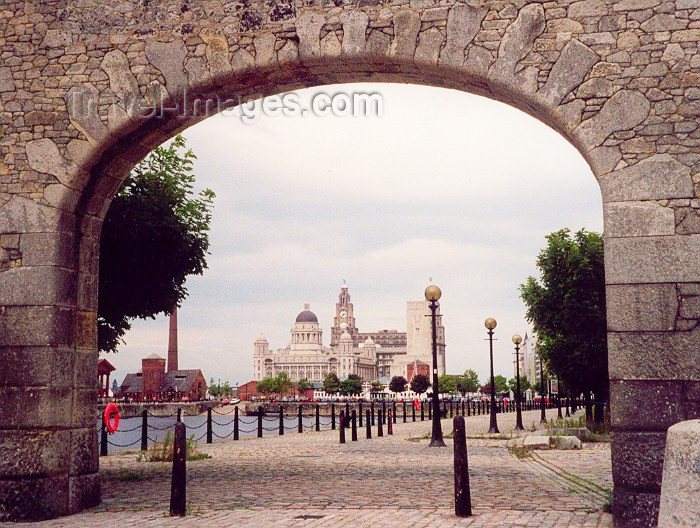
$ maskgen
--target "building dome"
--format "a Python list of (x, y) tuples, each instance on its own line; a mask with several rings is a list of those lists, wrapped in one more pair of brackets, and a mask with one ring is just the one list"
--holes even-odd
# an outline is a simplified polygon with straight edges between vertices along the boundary
[(340, 341), (347, 341), (352, 342), (352, 338), (350, 334), (346, 331), (343, 331), (340, 337)]
[(314, 313), (310, 311), (310, 306), (308, 303), (304, 305), (304, 310), (297, 315), (296, 319), (296, 323), (318, 323), (317, 317)]
[(364, 343), (365, 346), (374, 346), (375, 344), (374, 340), (370, 337), (368, 336)]

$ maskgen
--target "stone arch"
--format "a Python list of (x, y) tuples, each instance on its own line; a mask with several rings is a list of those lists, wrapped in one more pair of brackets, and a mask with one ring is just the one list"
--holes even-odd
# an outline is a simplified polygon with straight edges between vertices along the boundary
[(173, 0), (158, 0), (142, 5), (126, 0), (14, 4), (0, 15), (5, 53), (0, 59), (0, 280), (0, 355), (7, 379), (0, 388), (2, 440), (17, 456), (0, 465), (0, 519), (49, 517), (78, 511), (100, 501), (94, 421), (98, 247), (102, 217), (127, 173), (149, 150), (205, 116), (164, 111), (163, 117), (139, 118), (138, 105), (155, 101), (156, 109), (191, 106), (199, 99), (227, 95), (253, 98), (297, 88), (343, 82), (372, 81), (406, 82), (453, 88), (500, 100), (531, 114), (563, 134), (586, 158), (600, 185), (604, 204), (614, 468), (616, 518), (632, 526), (647, 526), (656, 519), (665, 430), (676, 421), (697, 417), (700, 410), (700, 309), (700, 133), (698, 129), (700, 74), (698, 23), (691, 20), (695, 0), (590, 0), (559, 2), (453, 0), (391, 4), (374, 2), (316, 3), (213, 0), (196, 4)]

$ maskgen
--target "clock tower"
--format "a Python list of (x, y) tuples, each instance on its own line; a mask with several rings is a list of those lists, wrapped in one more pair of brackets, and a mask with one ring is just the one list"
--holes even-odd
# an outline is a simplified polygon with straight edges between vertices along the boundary
[(336, 312), (332, 329), (331, 330), (331, 347), (336, 346), (339, 342), (342, 334), (345, 330), (351, 335), (354, 347), (358, 345), (358, 330), (356, 326), (353, 309), (353, 305), (351, 301), (347, 286), (344, 282), (341, 288), (338, 301), (336, 304)]

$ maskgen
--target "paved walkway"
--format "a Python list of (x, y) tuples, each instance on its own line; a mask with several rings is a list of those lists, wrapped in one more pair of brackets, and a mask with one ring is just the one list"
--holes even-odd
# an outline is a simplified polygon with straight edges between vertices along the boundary
[[(349, 442), (340, 446), (337, 431), (297, 433), (238, 441), (224, 441), (199, 447), (214, 458), (188, 463), (188, 503), (192, 514), (184, 519), (168, 518), (170, 463), (139, 462), (136, 455), (115, 455), (101, 459), (103, 503), (93, 510), (74, 516), (36, 524), (45, 527), (109, 526), (132, 527), (225, 526), (288, 527), (339, 526), (426, 527), (431, 526), (516, 527), (612, 527), (611, 515), (601, 512), (611, 481), (610, 453), (608, 444), (587, 444), (582, 451), (542, 451), (530, 457), (519, 458), (508, 452), (506, 439), (470, 438), (468, 442), (472, 498), (475, 516), (463, 520), (453, 516), (453, 451), (450, 439), (446, 449), (429, 448), (426, 434), (431, 430), (429, 421), (395, 425), (394, 436), (375, 437), (367, 441), (361, 429), (359, 442)], [(469, 436), (483, 434), (488, 428), (488, 416), (466, 418)], [(500, 431), (508, 431), (514, 426), (514, 414), (499, 415)], [(523, 413), (526, 427), (538, 421), (539, 411)], [(442, 421), (446, 435), (452, 431), (451, 420)]]

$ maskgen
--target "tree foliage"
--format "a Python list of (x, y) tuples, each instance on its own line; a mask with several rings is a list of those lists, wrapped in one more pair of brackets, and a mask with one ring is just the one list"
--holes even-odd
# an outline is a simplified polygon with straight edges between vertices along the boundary
[(540, 272), (540, 280), (530, 277), (520, 288), (521, 296), (527, 307), (526, 316), (538, 336), (537, 351), (551, 373), (575, 392), (592, 391), (603, 398), (608, 396), (608, 366), (603, 248), (603, 239), (600, 234), (580, 230), (572, 236), (567, 228), (547, 235), (547, 246), (538, 254), (537, 265)]
[(340, 385), (340, 381), (337, 375), (333, 371), (325, 376), (323, 383), (323, 390), (328, 394), (335, 394), (339, 391)]
[(302, 378), (297, 382), (296, 386), (298, 391), (300, 395), (304, 393), (306, 391), (312, 388), (313, 388), (313, 383), (308, 380), (307, 378)]
[[(498, 394), (504, 393), (508, 391), (508, 383), (506, 378), (502, 375), (494, 375), (495, 392)], [(481, 392), (485, 394), (490, 394), (490, 390), (491, 384), (489, 379), (487, 383), (481, 388)]]
[(475, 371), (471, 369), (467, 369), (464, 374), (465, 375), (459, 377), (456, 382), (456, 390), (463, 394), (477, 392), (480, 387), (478, 375)]
[(340, 384), (339, 389), (340, 394), (345, 395), (356, 395), (362, 393), (362, 379), (358, 375), (354, 374), (350, 374), (347, 379), (343, 380)]
[[(524, 394), (526, 390), (530, 389), (531, 385), (528, 379), (524, 376), (520, 376), (520, 385), (521, 393)], [(508, 380), (508, 389), (512, 391), (515, 395), (517, 392), (517, 380), (515, 377)]]
[(102, 351), (116, 351), (133, 318), (152, 318), (161, 313), (168, 314), (187, 297), (185, 282), (189, 275), (201, 275), (207, 266), (206, 259), (209, 247), (209, 233), (214, 194), (209, 188), (196, 194), (193, 187), (195, 179), (193, 172), (194, 153), (186, 147), (185, 139), (178, 134), (168, 146), (160, 146), (135, 167), (112, 202), (103, 224), (100, 251), (98, 318), (98, 348)]
[(408, 381), (402, 376), (395, 376), (390, 380), (389, 387), (389, 391), (396, 393), (401, 393), (405, 391)]
[(453, 394), (456, 390), (456, 377), (447, 374), (443, 374), (438, 377), (438, 390), (440, 394)]
[(286, 372), (280, 372), (275, 378), (267, 377), (260, 380), (257, 385), (257, 391), (265, 395), (281, 395), (288, 392), (294, 385)]
[(378, 380), (376, 380), (371, 383), (371, 391), (374, 392), (381, 392), (384, 390), (384, 386), (382, 382)]
[(422, 374), (416, 374), (411, 381), (410, 386), (411, 391), (420, 394), (425, 393), (431, 385), (429, 379), (426, 375)]

